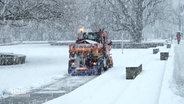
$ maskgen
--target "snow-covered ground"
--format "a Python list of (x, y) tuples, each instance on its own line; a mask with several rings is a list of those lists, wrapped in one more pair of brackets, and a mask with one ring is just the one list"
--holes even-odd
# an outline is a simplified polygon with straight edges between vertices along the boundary
[[(58, 79), (63, 77), (67, 74), (68, 54), (68, 47), (62, 47), (54, 46), (54, 47), (47, 44), (34, 45), (28, 44), (30, 45), (20, 45), (4, 46), (0, 46), (0, 52), (10, 52), (18, 54), (22, 54), (26, 55), (26, 63), (24, 64), (18, 65), (4, 66), (0, 66), (0, 96), (6, 96), (7, 93), (13, 94), (24, 93), (30, 90), (55, 81), (55, 79)], [(2, 94), (5, 93), (4, 95)]]
[[(101, 104), (99, 103), (108, 104), (123, 104), (121, 103), (130, 104), (183, 104), (184, 99), (178, 95), (174, 93), (179, 91), (175, 89), (175, 81), (173, 81), (173, 75), (172, 73), (174, 69), (174, 54), (175, 56), (174, 45), (170, 50), (165, 47), (159, 47), (161, 51), (170, 51), (170, 55), (168, 61), (160, 61), (160, 54), (152, 54), (152, 49), (124, 49), (122, 54), (122, 49), (112, 49), (112, 54), (114, 61), (114, 67), (100, 76), (96, 78), (84, 85), (78, 88), (70, 93), (48, 102), (45, 104), (71, 104), (75, 103), (80, 104)], [(52, 46), (45, 44), (39, 44), (35, 45), (30, 44), (26, 45), (0, 46), (0, 52), (11, 52), (19, 54), (26, 54), (26, 63), (21, 65), (4, 66), (0, 66), (0, 95), (4, 97), (3, 92), (7, 92), (12, 94), (23, 93), (30, 90), (52, 82), (56, 79), (62, 78), (67, 74), (68, 54), (68, 47), (60, 46)], [(126, 80), (125, 69), (126, 66), (134, 66), (143, 63), (143, 70), (140, 75), (137, 76), (135, 80)]]

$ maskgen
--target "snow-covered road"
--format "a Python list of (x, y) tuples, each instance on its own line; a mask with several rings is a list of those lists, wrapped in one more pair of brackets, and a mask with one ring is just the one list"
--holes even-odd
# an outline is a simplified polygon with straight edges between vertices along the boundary
[[(156, 55), (152, 54), (152, 49), (138, 49), (124, 50), (124, 54), (121, 54), (121, 50), (115, 50), (115, 49), (112, 51), (114, 60), (115, 64), (113, 68), (107, 72), (91, 81), (88, 83), (72, 92), (52, 101), (45, 104), (57, 104), (61, 103), (66, 104), (71, 104), (75, 103), (86, 104), (86, 103), (91, 104), (123, 104), (121, 103), (130, 104), (158, 104), (159, 100), (162, 81), (167, 61), (160, 61), (160, 56), (161, 55), (157, 54)], [(125, 68), (126, 66), (135, 65), (136, 62), (136, 64), (141, 63), (143, 64), (143, 72), (134, 80), (126, 80), (125, 77)], [(168, 51), (170, 50), (163, 48), (165, 47), (160, 47), (161, 52), (162, 51)]]

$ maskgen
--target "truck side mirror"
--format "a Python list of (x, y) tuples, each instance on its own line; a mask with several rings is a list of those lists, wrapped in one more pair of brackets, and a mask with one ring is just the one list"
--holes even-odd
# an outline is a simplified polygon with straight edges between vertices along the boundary
[(112, 41), (110, 39), (110, 43), (109, 41), (108, 45), (112, 45)]

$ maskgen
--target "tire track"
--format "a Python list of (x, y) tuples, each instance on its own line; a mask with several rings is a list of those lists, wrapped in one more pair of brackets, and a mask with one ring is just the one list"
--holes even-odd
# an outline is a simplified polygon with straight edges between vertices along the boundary
[(52, 83), (30, 91), (30, 92), (23, 94), (16, 95), (0, 100), (0, 104), (41, 104), (48, 101), (61, 96), (70, 92), (74, 90), (84, 84), (96, 77), (97, 76), (66, 76), (63, 78), (61, 78), (56, 81)]

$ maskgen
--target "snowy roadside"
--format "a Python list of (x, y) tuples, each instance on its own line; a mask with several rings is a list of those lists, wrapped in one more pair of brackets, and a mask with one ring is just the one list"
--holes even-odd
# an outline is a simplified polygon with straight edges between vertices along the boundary
[(174, 63), (175, 59), (173, 58), (175, 58), (175, 54), (174, 49), (175, 49), (175, 45), (173, 44), (169, 54), (170, 54), (167, 63), (164, 76), (162, 86), (160, 95), (159, 104), (183, 104), (184, 102), (184, 98), (180, 97), (181, 96), (176, 95), (176, 87), (175, 83), (173, 79), (174, 65), (175, 61)]

